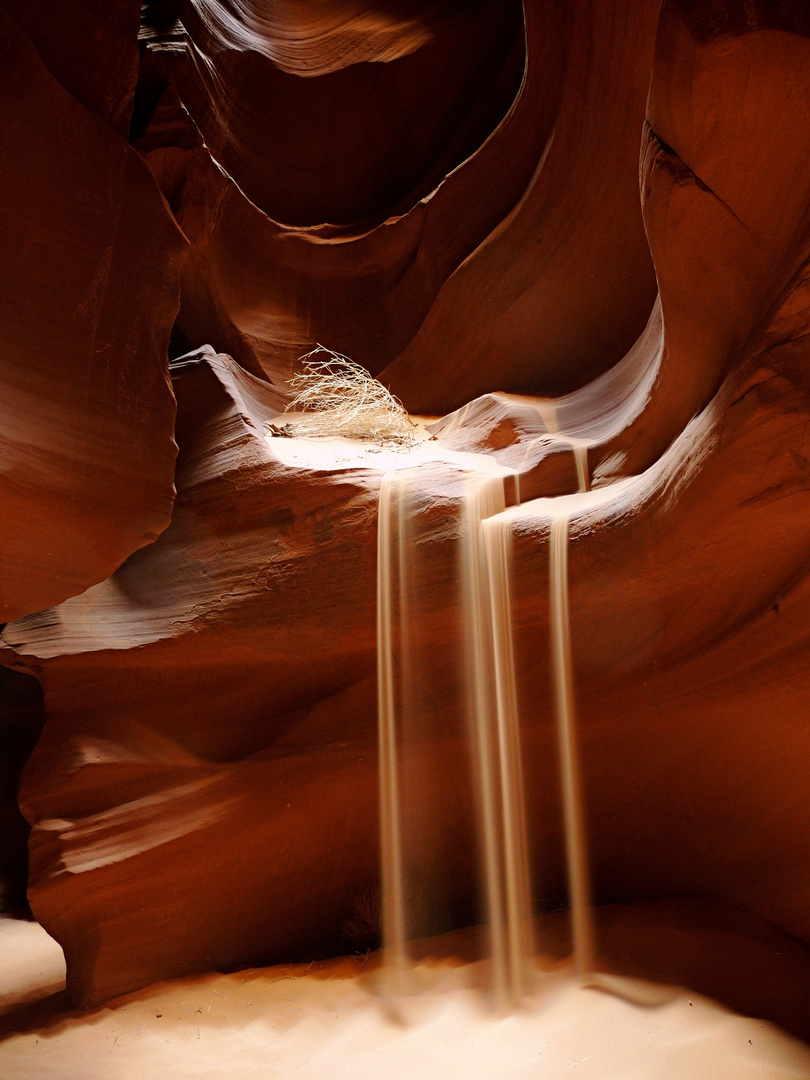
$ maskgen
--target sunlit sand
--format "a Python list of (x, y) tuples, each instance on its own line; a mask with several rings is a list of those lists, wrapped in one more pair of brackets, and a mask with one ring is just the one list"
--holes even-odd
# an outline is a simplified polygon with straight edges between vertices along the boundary
[[(410, 977), (420, 992), (392, 1000), (379, 997), (379, 956), (343, 958), (311, 964), (281, 966), (160, 983), (85, 1013), (70, 1011), (59, 992), (65, 972), (59, 947), (35, 924), (4, 919), (0, 921), (0, 1075), (5, 1080), (144, 1080), (168, 1076), (198, 1080), (245, 1080), (257, 1077), (310, 1077), (320, 1080), (449, 1080), (456, 1077), (566, 1080), (583, 1077), (611, 1080), (781, 1080), (810, 1076), (810, 1050), (769, 1022), (742, 1017), (697, 992), (641, 979), (613, 979), (608, 992), (578, 987), (568, 960), (546, 957), (535, 987), (520, 1008), (502, 1016), (489, 1010), (485, 964), (450, 954), (468, 949), (469, 932), (421, 943), (422, 955)], [(721, 934), (696, 930), (690, 938), (696, 964), (707, 950), (716, 964)], [(683, 941), (663, 917), (655, 929), (662, 947), (683, 950)], [(751, 978), (757, 978), (757, 958), (769, 964), (762, 944), (751, 945)], [(782, 980), (787, 984), (796, 973), (785, 967)], [(559, 934), (559, 918), (547, 933)]]

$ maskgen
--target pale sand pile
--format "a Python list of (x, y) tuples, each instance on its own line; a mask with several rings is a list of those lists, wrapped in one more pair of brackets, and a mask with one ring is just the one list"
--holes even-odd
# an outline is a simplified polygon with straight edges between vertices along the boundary
[[(495, 1080), (565, 1080), (588, 1077), (609, 1080), (765, 1080), (810, 1077), (810, 1049), (769, 1022), (744, 1018), (696, 992), (634, 982), (656, 1004), (640, 1007), (607, 993), (576, 988), (565, 963), (548, 959), (532, 998), (512, 1016), (492, 1017), (474, 983), (482, 981), (482, 964), (448, 956), (420, 961), (416, 972), (425, 992), (404, 1001), (409, 1024), (396, 1023), (374, 991), (380, 973), (374, 958), (348, 958), (304, 966), (267, 968), (159, 984), (84, 1014), (69, 1011), (58, 991), (64, 978), (61, 951), (36, 924), (4, 919), (0, 923), (0, 1076), (4, 1080), (153, 1080), (164, 1077), (210, 1080), (288, 1077), (364, 1080)], [(641, 954), (659, 967), (691, 965), (697, 981), (707, 980), (726, 994), (760, 995), (772, 1014), (799, 1028), (809, 1009), (810, 953), (787, 937), (754, 928), (753, 936), (719, 926), (716, 914), (705, 919), (671, 904), (609, 909), (600, 919), (602, 949), (628, 951), (636, 968)], [(433, 953), (469, 952), (470, 932), (435, 939)], [(564, 932), (559, 918), (542, 927), (551, 952), (558, 952)]]

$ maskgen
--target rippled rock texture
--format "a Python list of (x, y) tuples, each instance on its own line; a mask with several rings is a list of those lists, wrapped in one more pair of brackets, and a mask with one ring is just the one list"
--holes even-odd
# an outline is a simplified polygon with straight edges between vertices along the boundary
[[(607, 901), (670, 894), (712, 895), (750, 908), (806, 941), (810, 667), (807, 394), (810, 102), (810, 21), (800, 0), (643, 0), (381, 3), (346, 0), (290, 5), (183, 0), (146, 5), (139, 45), (131, 5), (79, 6), (69, 34), (3, 3), (3, 128), (17, 164), (4, 175), (3, 228), (18, 258), (2, 272), (3, 498), (9, 511), (0, 546), (4, 663), (35, 673), (43, 685), (46, 725), (21, 781), (20, 806), (32, 826), (30, 900), (36, 915), (66, 950), (70, 993), (87, 1004), (170, 975), (313, 954), (374, 940), (378, 873), (375, 648), (376, 522), (382, 458), (307, 464), (263, 427), (282, 412), (296, 359), (320, 340), (376, 372), (412, 410), (432, 415), (437, 449), (479, 453), (519, 473), (523, 510), (515, 516), (513, 600), (537, 905), (559, 905), (565, 893), (548, 676), (548, 507), (531, 501), (576, 491), (575, 441), (594, 487), (629, 480), (602, 509), (571, 518), (571, 616), (597, 897)], [(419, 469), (415, 511), (422, 596), (416, 649), (431, 677), (412, 768), (423, 786), (408, 812), (436, 841), (421, 853), (423, 879), (444, 882), (423, 904), (425, 933), (476, 917), (469, 781), (458, 688), (459, 470), (435, 464)]]

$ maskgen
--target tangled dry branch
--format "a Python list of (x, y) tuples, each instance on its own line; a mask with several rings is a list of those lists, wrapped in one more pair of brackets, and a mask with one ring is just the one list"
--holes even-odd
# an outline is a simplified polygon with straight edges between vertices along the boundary
[(287, 426), (294, 435), (309, 437), (340, 436), (370, 441), (383, 446), (394, 446), (406, 449), (415, 445), (417, 428), (400, 402), (364, 368), (347, 357), (319, 345), (315, 349), (300, 358), (302, 369), (291, 381), (291, 388), (297, 392), (286, 410), (297, 414)]

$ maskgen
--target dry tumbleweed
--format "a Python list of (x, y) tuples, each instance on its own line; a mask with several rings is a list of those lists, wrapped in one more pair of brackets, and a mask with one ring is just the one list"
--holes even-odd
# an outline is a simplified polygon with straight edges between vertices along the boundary
[(291, 380), (290, 386), (297, 393), (286, 409), (298, 414), (285, 425), (286, 432), (268, 425), (272, 433), (314, 437), (340, 436), (371, 441), (380, 445), (410, 448), (417, 443), (416, 427), (399, 401), (363, 367), (346, 357), (320, 345), (300, 358), (303, 370)]

